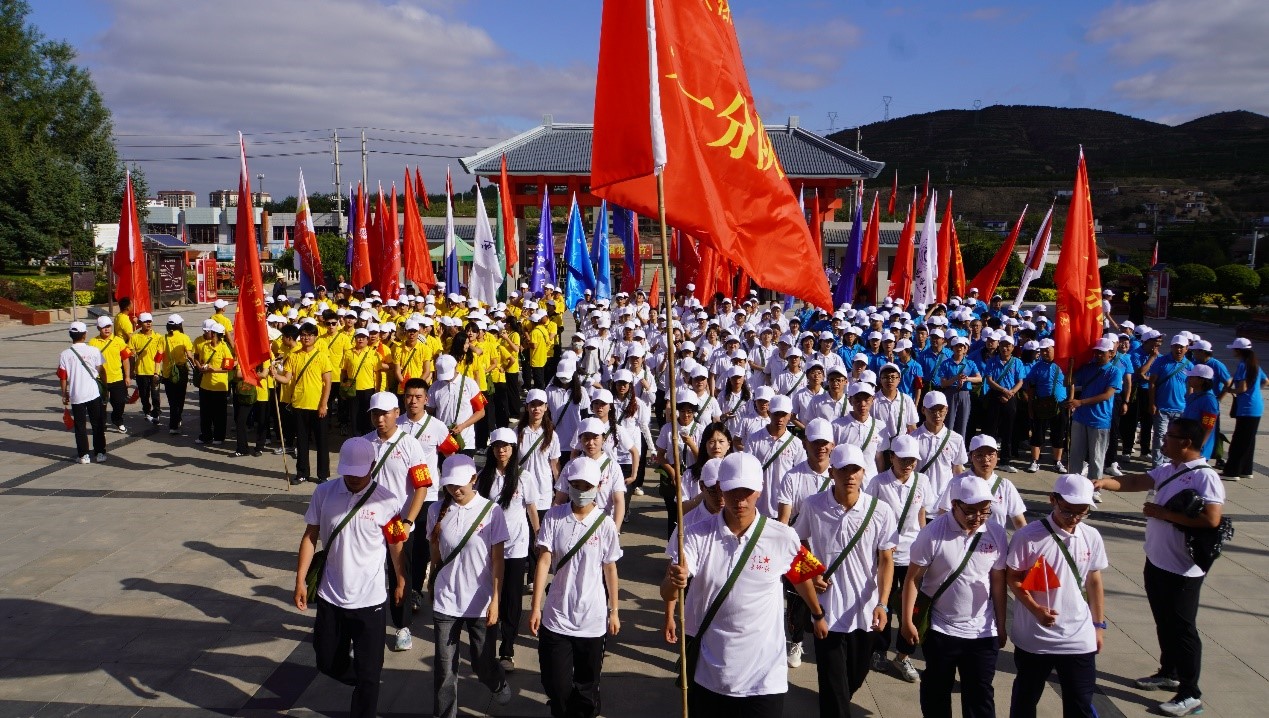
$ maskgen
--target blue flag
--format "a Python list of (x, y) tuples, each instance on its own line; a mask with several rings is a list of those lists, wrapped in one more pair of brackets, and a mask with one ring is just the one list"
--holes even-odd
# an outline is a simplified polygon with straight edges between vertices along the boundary
[(635, 216), (633, 211), (614, 205), (612, 221), (612, 233), (621, 240), (624, 248), (626, 274), (634, 276), (636, 272), (637, 250), (635, 243), (636, 230), (634, 226)]
[(612, 299), (612, 287), (609, 242), (607, 201), (603, 200), (596, 223), (590, 251), (590, 259), (593, 264), (595, 283), (594, 290), (596, 299)]
[(853, 224), (847, 247), (842, 260), (840, 277), (833, 296), (833, 303), (835, 307), (852, 302), (857, 278), (861, 270), (863, 234), (862, 223), (862, 201), (857, 201), (853, 220)]
[(574, 194), (566, 232), (565, 258), (567, 273), (565, 291), (566, 308), (571, 312), (582, 299), (585, 290), (589, 289), (593, 291), (595, 287), (595, 277), (587, 250), (585, 233), (578, 204)]
[(544, 185), (537, 246), (530, 281), (530, 292), (536, 296), (542, 296), (545, 284), (553, 282), (555, 277), (553, 271), (554, 266), (553, 253), (554, 243), (551, 222), (551, 214), (549, 204), (549, 196)]

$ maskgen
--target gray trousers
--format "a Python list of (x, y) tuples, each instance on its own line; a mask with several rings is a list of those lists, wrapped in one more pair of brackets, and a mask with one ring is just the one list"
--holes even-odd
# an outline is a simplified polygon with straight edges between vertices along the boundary
[(506, 675), (497, 660), (496, 648), (497, 632), (486, 629), (485, 617), (461, 618), (448, 616), (433, 612), (435, 630), (434, 685), (434, 704), (433, 715), (439, 718), (455, 718), (458, 714), (458, 686), (459, 646), (463, 630), (467, 630), (469, 646), (469, 658), (475, 674), (480, 682), (492, 691), (500, 687)]
[(1068, 457), (1070, 473), (1080, 474), (1086, 465), (1089, 466), (1088, 478), (1094, 481), (1103, 477), (1104, 461), (1110, 437), (1110, 429), (1096, 429), (1077, 421), (1071, 423), (1070, 450)]

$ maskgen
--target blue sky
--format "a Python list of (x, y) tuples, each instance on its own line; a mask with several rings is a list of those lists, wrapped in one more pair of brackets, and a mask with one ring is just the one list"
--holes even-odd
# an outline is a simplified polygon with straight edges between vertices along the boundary
[[(226, 0), (213, 4), (148, 0), (35, 0), (31, 20), (49, 37), (66, 39), (78, 49), (114, 112), (122, 155), (139, 160), (154, 188), (185, 187), (200, 192), (236, 183), (236, 161), (169, 159), (231, 155), (235, 130), (247, 132), (253, 172), (266, 173), (266, 189), (279, 195), (293, 193), (295, 172), (303, 165), (311, 192), (330, 187), (329, 131), (334, 127), (372, 127), (370, 181), (399, 179), (403, 162), (422, 164), (428, 187), (439, 187), (446, 163), (453, 166), (459, 187), (468, 181), (452, 157), (473, 154), (476, 148), (527, 129), (549, 112), (559, 121), (590, 121), (600, 13), (600, 0), (556, 0), (550, 3), (497, 0)], [(826, 0), (743, 0), (731, 3), (754, 94), (765, 121), (778, 124), (797, 114), (803, 127), (827, 132), (833, 111), (837, 130), (882, 120), (888, 94), (891, 117), (951, 108), (1012, 104), (1093, 107), (1174, 124), (1219, 110), (1246, 109), (1269, 114), (1269, 4), (1260, 0), (1154, 0), (1039, 2), (830, 2)], [(315, 154), (268, 158), (288, 150)], [(345, 180), (358, 171), (345, 158)]]

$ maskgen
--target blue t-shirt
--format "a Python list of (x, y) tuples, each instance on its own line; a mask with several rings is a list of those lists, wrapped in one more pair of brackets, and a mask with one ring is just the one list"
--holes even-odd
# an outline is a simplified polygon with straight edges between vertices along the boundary
[[(983, 375), (990, 378), (1002, 387), (1011, 388), (1024, 379), (1026, 375), (1025, 367), (1020, 359), (1011, 356), (1007, 363), (996, 356), (992, 356), (983, 368)], [(989, 383), (986, 388), (986, 393), (996, 393)]]
[(1067, 400), (1067, 388), (1063, 371), (1055, 363), (1039, 360), (1033, 366), (1027, 376), (1026, 382), (1033, 396), (1039, 398), (1053, 396), (1059, 403)]
[(951, 351), (946, 346), (941, 350), (936, 352), (932, 349), (926, 349), (920, 352), (916, 358), (922, 369), (922, 376), (927, 377), (934, 377), (937, 368), (940, 363), (951, 359)]
[[(1186, 397), (1186, 405), (1181, 417), (1197, 420), (1204, 424), (1204, 429), (1211, 429), (1211, 432), (1202, 447), (1202, 454), (1204, 458), (1211, 459), (1215, 446), (1217, 435), (1215, 428), (1219, 415), (1219, 404), (1214, 393), (1210, 390), (1204, 392), (1192, 393)], [(1205, 414), (1213, 417), (1208, 421), (1204, 421)]]
[(1248, 377), (1249, 369), (1245, 362), (1240, 362), (1232, 378), (1233, 382), (1247, 381), (1248, 385), (1246, 391), (1236, 394), (1234, 401), (1235, 417), (1261, 417), (1263, 413), (1263, 398), (1261, 392), (1261, 384), (1266, 378), (1264, 371), (1258, 368), (1256, 377)]
[[(1110, 363), (1117, 366), (1123, 375), (1131, 375), (1134, 371), (1131, 356), (1127, 354), (1117, 353), (1112, 358)], [(1127, 382), (1123, 382), (1124, 386), (1116, 394), (1121, 395), (1127, 386)]]
[(1202, 362), (1213, 369), (1214, 374), (1213, 387), (1214, 392), (1218, 394), (1222, 392), (1229, 384), (1232, 377), (1226, 366), (1220, 361), (1214, 358), (1210, 358)]
[[(1092, 362), (1076, 372), (1076, 384), (1082, 387), (1081, 398), (1092, 397), (1102, 394), (1110, 387), (1117, 392), (1123, 388), (1123, 373), (1121, 368), (1111, 361), (1102, 367)], [(1113, 395), (1108, 399), (1078, 407), (1073, 414), (1073, 420), (1094, 429), (1110, 429), (1114, 404)]]
[(942, 362), (932, 377), (932, 384), (931, 389), (947, 392), (962, 391), (969, 391), (973, 385), (967, 382), (961, 385), (954, 383), (946, 387), (942, 386), (942, 380), (960, 375), (967, 377), (980, 376), (981, 372), (976, 363), (967, 358), (958, 363), (951, 359)]
[(910, 396), (914, 396), (915, 386), (916, 379), (924, 377), (923, 368), (917, 360), (913, 359), (906, 361), (898, 360), (895, 362), (900, 368), (900, 380), (899, 391)]
[(862, 351), (863, 347), (858, 343), (848, 346), (844, 344), (836, 348), (836, 353), (843, 361), (847, 368), (851, 367), (855, 355)]
[(1194, 365), (1187, 357), (1177, 361), (1170, 356), (1161, 355), (1151, 367), (1149, 375), (1155, 387), (1155, 404), (1159, 411), (1174, 412), (1178, 413), (1184, 410), (1187, 384), (1186, 372)]

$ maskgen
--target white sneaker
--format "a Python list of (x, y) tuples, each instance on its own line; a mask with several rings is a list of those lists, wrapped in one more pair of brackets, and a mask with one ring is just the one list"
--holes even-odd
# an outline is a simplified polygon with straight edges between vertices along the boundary
[(494, 691), (493, 698), (498, 705), (507, 705), (511, 700), (514, 694), (514, 690), (507, 681), (504, 680), (497, 690)]
[(412, 636), (409, 627), (404, 627), (396, 631), (395, 640), (391, 650), (398, 652), (411, 650), (412, 646)]
[(1157, 673), (1143, 678), (1136, 679), (1134, 682), (1138, 689), (1150, 691), (1163, 689), (1172, 690), (1179, 688), (1180, 684), (1177, 679), (1161, 675)]
[(1117, 462), (1113, 462), (1108, 468), (1107, 466), (1106, 472), (1109, 476), (1116, 477), (1121, 477), (1124, 475)]
[(504, 672), (514, 672), (516, 667), (515, 664), (514, 659), (510, 657), (504, 657), (499, 660), (499, 665), (503, 668)]
[(895, 659), (889, 662), (891, 666), (904, 681), (911, 683), (916, 683), (919, 679), (919, 675), (911, 662), (910, 658), (904, 658), (902, 661)]
[(85, 454), (78, 458), (78, 464), (91, 464), (91, 458), (89, 454)]
[(803, 647), (801, 643), (788, 643), (787, 662), (789, 667), (794, 668), (799, 667), (802, 663)]
[(1095, 503), (1102, 503), (1102, 495), (1100, 491), (1096, 490), (1092, 494), (1092, 498)]
[(1035, 473), (1039, 471), (1039, 466), (1038, 462), (1034, 461), (1029, 464), (1029, 465), (1026, 469), (1026, 473)]
[(1055, 461), (1055, 467), (1056, 473), (1061, 474), (1067, 473), (1067, 469), (1065, 464), (1061, 461)]
[(1203, 705), (1201, 700), (1197, 698), (1191, 697), (1183, 698), (1177, 697), (1169, 701), (1161, 704), (1157, 708), (1161, 713), (1171, 716), (1183, 716), (1201, 713), (1203, 712)]
[(107, 457), (105, 453), (97, 453), (95, 458), (98, 463), (104, 463)]
[(127, 427), (121, 424), (116, 426), (116, 431), (121, 434), (127, 434), (128, 432)]
[(637, 496), (641, 496), (645, 495), (644, 490), (640, 487), (635, 487), (632, 493)]
[(1005, 463), (1001, 463), (997, 465), (997, 470), (1004, 473), (1014, 473), (1017, 471), (1011, 464)]

